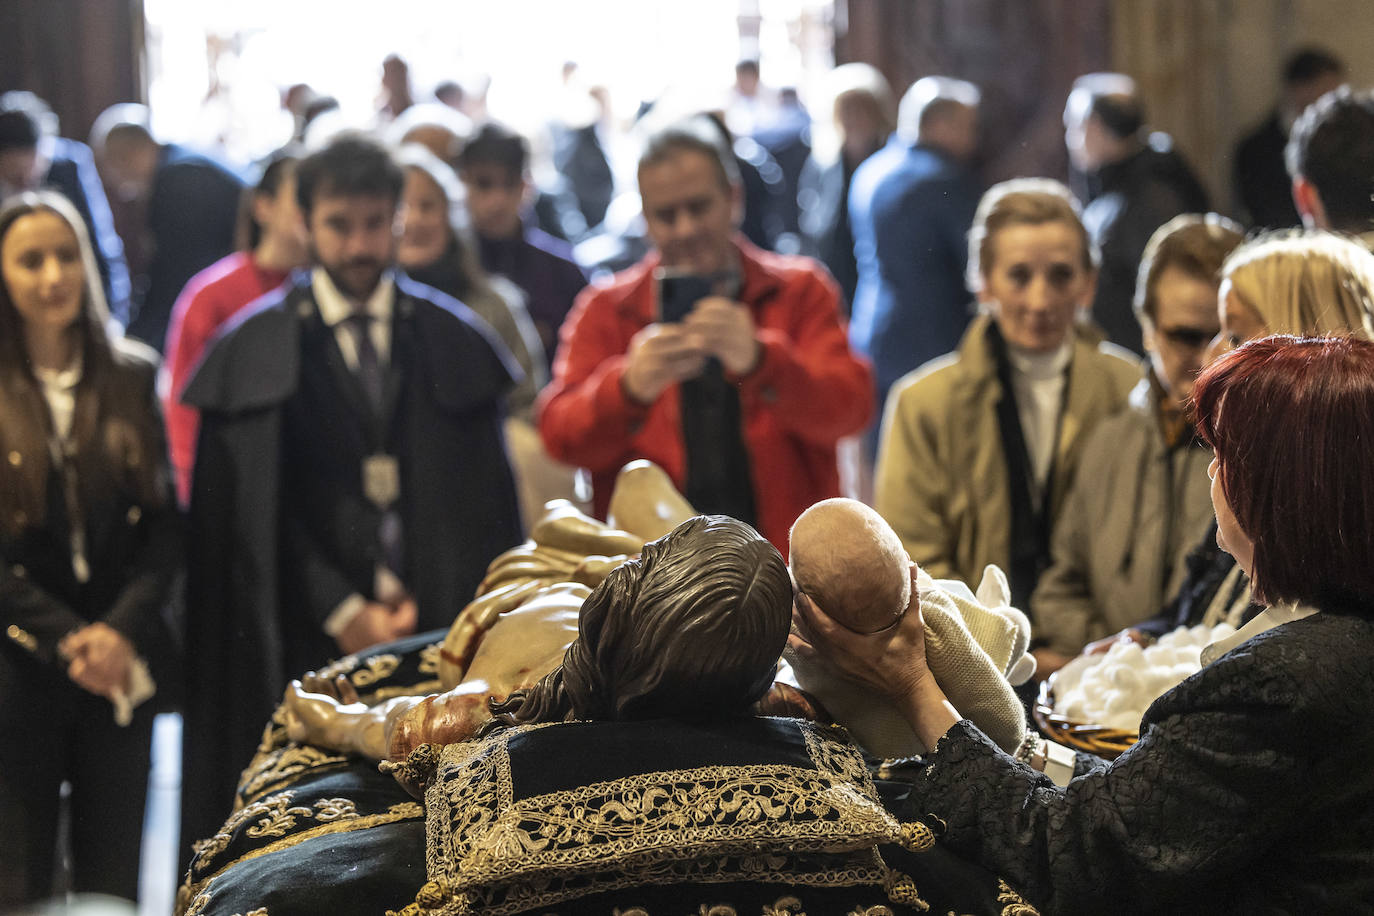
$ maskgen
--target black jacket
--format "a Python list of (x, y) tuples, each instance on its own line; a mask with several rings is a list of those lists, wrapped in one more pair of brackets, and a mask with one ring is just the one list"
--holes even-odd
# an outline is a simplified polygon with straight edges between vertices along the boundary
[(218, 162), (171, 143), (162, 148), (148, 204), (147, 230), (154, 245), (146, 277), (134, 290), (134, 309), (127, 332), (161, 352), (164, 346), (171, 311), (177, 297), (192, 276), (233, 251), (239, 204), (245, 185), (239, 177)]
[(940, 740), (921, 788), (912, 794), (910, 815), (941, 826), (944, 845), (1002, 874), (1045, 913), (1374, 913), (1374, 712), (1374, 622), (1367, 607), (1360, 614), (1327, 611), (1281, 625), (1245, 641), (1155, 701), (1142, 718), (1139, 742), (1110, 765), (1101, 765), (1059, 789), (1042, 775), (1008, 759), (965, 720)]
[(1140, 259), (1153, 232), (1175, 215), (1207, 212), (1208, 197), (1191, 169), (1162, 135), (1154, 135), (1149, 144), (1123, 160), (1102, 167), (1091, 179), (1096, 192), (1083, 212), (1083, 223), (1101, 250), (1101, 265), (1092, 311), (1093, 319), (1104, 329), (1110, 341), (1144, 355), (1140, 326), (1132, 308)]
[[(74, 463), (90, 577), (79, 583), (72, 569), (71, 525), (59, 473), (51, 467), (46, 439), (47, 407), (40, 389), (21, 369), (10, 370), (0, 381), (0, 453), (6, 457), (0, 468), (0, 510), (12, 514), (0, 528), (0, 626), (7, 637), (0, 657), (18, 664), (23, 657), (66, 671), (56, 649), (62, 637), (88, 623), (101, 620), (123, 634), (150, 664), (161, 692), (169, 692), (179, 672), (170, 655), (173, 642), (163, 614), (181, 557), (181, 530), (169, 484), (164, 429), (154, 388), (155, 355), (139, 345), (121, 342), (114, 346), (111, 361), (97, 367), (87, 360), (87, 370), (77, 390), (73, 435), (79, 444)], [(32, 483), (43, 491), (40, 508), (21, 495)]]

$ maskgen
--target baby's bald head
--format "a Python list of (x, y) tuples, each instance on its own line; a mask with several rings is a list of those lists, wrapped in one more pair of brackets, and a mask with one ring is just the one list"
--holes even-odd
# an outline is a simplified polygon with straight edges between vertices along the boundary
[(910, 561), (897, 535), (876, 511), (855, 499), (835, 498), (816, 503), (802, 514), (791, 529), (789, 565), (799, 590), (810, 598), (833, 619), (858, 633), (874, 632), (891, 624), (906, 608), (911, 596)]

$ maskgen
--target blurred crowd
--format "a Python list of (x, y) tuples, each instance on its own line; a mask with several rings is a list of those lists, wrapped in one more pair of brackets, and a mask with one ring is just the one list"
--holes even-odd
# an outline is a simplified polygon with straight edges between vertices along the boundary
[(1125, 73), (1085, 74), (1063, 102), (1070, 181), (1028, 176), (983, 188), (978, 177), (980, 87), (958, 79), (927, 75), (899, 94), (868, 64), (837, 66), (814, 115), (793, 88), (769, 86), (756, 59), (739, 62), (727, 104), (709, 112), (646, 103), (634, 118), (632, 155), (602, 91), (565, 66), (559, 118), (527, 138), (489, 111), (484, 91), (447, 81), (421, 92), (399, 55), (384, 60), (374, 121), (349, 124), (325, 87), (284, 87), (295, 134), (263, 161), (242, 165), (159, 139), (144, 105), (117, 104), (98, 117), (86, 142), (64, 137), (44, 100), (21, 90), (0, 95), (0, 530), (0, 761), (0, 909), (50, 895), (57, 870), (59, 786), (71, 784), (70, 886), (134, 899), (153, 713), (174, 708), (185, 714), (183, 848), (215, 832), (286, 680), (341, 655), (451, 623), (496, 555), (519, 542), (550, 499), (567, 499), (602, 517), (616, 471), (635, 457), (658, 462), (696, 509), (745, 520), (785, 553), (788, 528), (811, 503), (845, 493), (870, 501), (928, 573), (975, 584), (994, 563), (1034, 625), (1038, 679), (1123, 633), (1140, 642), (1181, 623), (1242, 622), (1256, 611), (1244, 575), (1217, 546), (1205, 448), (1192, 426), (1191, 381), (1218, 354), (1267, 333), (1374, 335), (1374, 95), (1346, 87), (1343, 62), (1317, 48), (1288, 59), (1273, 114), (1240, 142), (1232, 159), (1238, 212), (1223, 216)]

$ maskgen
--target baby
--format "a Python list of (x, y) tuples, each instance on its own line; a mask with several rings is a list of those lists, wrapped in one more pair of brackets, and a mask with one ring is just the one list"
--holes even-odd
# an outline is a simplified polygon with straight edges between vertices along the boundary
[[(1022, 613), (1007, 606), (1006, 579), (996, 567), (988, 567), (976, 598), (962, 583), (932, 580), (924, 571), (917, 570), (917, 599), (925, 623), (927, 661), (934, 676), (955, 706), (1009, 754), (1019, 746), (1026, 729), (1023, 709), (1008, 680), (1022, 684), (1034, 671), (1034, 660), (1026, 654), (1030, 625)], [(801, 515), (791, 530), (789, 565), (798, 589), (837, 622), (858, 633), (875, 633), (898, 623), (912, 599), (911, 563), (897, 535), (880, 515), (865, 504), (851, 499), (829, 499), (814, 505)], [(923, 754), (926, 750), (894, 706), (857, 685), (789, 651), (784, 655), (792, 666), (799, 686), (814, 696), (870, 753), (886, 758)]]

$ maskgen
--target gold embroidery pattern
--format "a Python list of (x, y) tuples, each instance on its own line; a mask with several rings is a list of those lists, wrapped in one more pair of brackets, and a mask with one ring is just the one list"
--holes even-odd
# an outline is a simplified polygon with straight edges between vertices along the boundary
[(237, 790), (241, 798), (253, 798), (298, 778), (301, 774), (316, 768), (337, 766), (347, 762), (347, 757), (316, 746), (289, 744), (269, 752), (258, 754), (244, 772)]
[(178, 890), (177, 901), (192, 900), (191, 904), (181, 916), (198, 916), (210, 902), (209, 888), (215, 879), (240, 863), (287, 849), (323, 835), (356, 831), (407, 820), (415, 820), (424, 818), (424, 808), (416, 802), (404, 802), (391, 805), (385, 813), (337, 819), (283, 838), (261, 847), (255, 848), (217, 870), (214, 874), (192, 883), (189, 879)]
[(431, 694), (442, 693), (445, 689), (438, 679), (408, 685), (387, 687), (380, 688), (367, 695), (359, 695), (361, 699), (369, 705), (375, 705), (390, 699), (401, 696), (426, 696)]
[(339, 798), (317, 800), (312, 807), (291, 806), (293, 792), (285, 791), (247, 805), (234, 812), (213, 837), (192, 845), (197, 857), (194, 867), (201, 871), (229, 847), (238, 829), (251, 821), (258, 822), (247, 828), (246, 835), (252, 838), (281, 837), (294, 828), (298, 818), (313, 819), (320, 823), (358, 817), (355, 803), (349, 799)]
[(264, 729), (257, 748), (256, 753), (261, 754), (269, 753), (274, 749), (287, 743), (287, 738), (285, 724), (285, 708), (279, 704), (273, 713)]
[(1004, 880), (998, 879), (998, 892), (997, 901), (1005, 905), (1002, 910), (1002, 916), (1040, 916), (1039, 911), (1008, 885)]
[(368, 686), (391, 675), (399, 668), (401, 660), (399, 656), (389, 653), (369, 657), (364, 663), (364, 667), (353, 672), (349, 678), (355, 687), (360, 689)]
[(930, 910), (930, 904), (920, 897), (918, 888), (911, 877), (899, 871), (891, 870), (884, 882), (884, 889), (889, 899), (895, 902), (907, 905), (922, 912)]
[(935, 845), (936, 839), (935, 835), (931, 829), (920, 821), (901, 824), (899, 841), (902, 846), (910, 851), (917, 852), (929, 849)]
[(313, 808), (297, 807), (285, 807), (283, 803), (276, 805), (268, 816), (246, 830), (247, 836), (254, 838), (283, 836), (295, 827), (297, 817), (315, 820), (319, 823), (327, 823), (335, 820), (358, 817), (355, 803), (351, 800), (343, 798), (333, 798), (314, 801)]
[(435, 643), (420, 649), (420, 660), (418, 666), (418, 673), (438, 677), (440, 664), (440, 651), (443, 643)]
[[(444, 916), (479, 912), (485, 914), (512, 914), (560, 904), (589, 894), (655, 885), (748, 881), (797, 886), (837, 887), (869, 886), (880, 887), (885, 869), (875, 850), (871, 848), (846, 855), (837, 854), (822, 860), (806, 855), (705, 856), (693, 859), (652, 861), (630, 858), (614, 864), (614, 870), (573, 874), (542, 874), (515, 882), (456, 890), (441, 908), (422, 911)], [(837, 860), (846, 867), (826, 869), (825, 864), (834, 865)]]
[[(516, 803), (513, 817), (503, 817), (463, 860), (461, 868), (475, 880), (498, 880), (510, 871), (554, 863), (563, 866), (606, 858), (606, 842), (619, 847), (616, 852), (643, 852), (656, 847), (689, 854), (696, 848), (718, 850), (733, 840), (746, 846), (775, 835), (776, 822), (790, 815), (793, 820), (793, 842), (807, 848), (832, 847), (837, 840), (852, 846), (871, 844), (888, 833), (889, 820), (863, 808), (846, 796), (853, 791), (805, 769), (771, 766), (712, 767), (655, 774), (651, 777), (591, 784), (550, 799), (546, 807), (539, 798), (531, 805)], [(847, 807), (855, 816), (840, 818)]]
[[(426, 796), (431, 819), (427, 858), (428, 874), (450, 880), (455, 893), (440, 913), (515, 912), (615, 888), (694, 881), (752, 880), (818, 886), (884, 885), (888, 876), (875, 844), (901, 841), (903, 828), (879, 804), (858, 750), (839, 731), (801, 723), (814, 769), (781, 765), (705, 767), (628, 777), (517, 801), (513, 799), (508, 740), (539, 725), (509, 730), (496, 739), (448, 746), (441, 755), (437, 777)], [(904, 898), (918, 900), (914, 886), (901, 888)]]
[(358, 667), (359, 659), (357, 655), (348, 655), (317, 670), (316, 674), (324, 679), (331, 680), (341, 675), (349, 675)]
[(825, 726), (814, 723), (805, 723), (802, 729), (809, 754), (818, 769), (846, 781), (855, 783), (862, 787), (867, 795), (876, 798), (876, 790), (862, 757), (844, 729), (836, 726)]
[[(774, 902), (763, 906), (760, 916), (808, 916), (802, 902), (796, 896), (783, 896)], [(693, 916), (738, 916), (738, 911), (734, 906), (727, 904), (717, 904), (713, 905), (701, 904)], [(894, 911), (887, 906), (877, 905), (868, 907), (860, 906), (849, 911), (845, 916), (895, 916)], [(611, 916), (653, 916), (649, 911), (638, 905), (624, 909), (614, 906), (611, 911)], [(421, 916), (425, 909), (417, 902), (409, 905), (399, 911), (386, 910), (386, 916)], [(421, 897), (426, 893), (422, 888)]]

